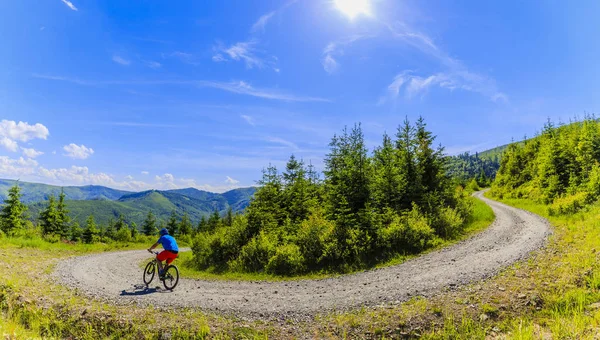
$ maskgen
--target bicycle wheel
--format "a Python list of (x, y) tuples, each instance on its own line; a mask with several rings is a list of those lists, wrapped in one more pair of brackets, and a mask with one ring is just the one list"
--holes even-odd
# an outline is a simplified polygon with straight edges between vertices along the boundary
[(176, 265), (170, 265), (166, 267), (164, 275), (163, 283), (166, 289), (169, 290), (173, 290), (176, 286), (178, 284), (179, 278), (179, 271)]
[(153, 260), (147, 264), (144, 270), (143, 279), (145, 284), (148, 285), (151, 283), (154, 277), (156, 272), (156, 268), (155, 261)]

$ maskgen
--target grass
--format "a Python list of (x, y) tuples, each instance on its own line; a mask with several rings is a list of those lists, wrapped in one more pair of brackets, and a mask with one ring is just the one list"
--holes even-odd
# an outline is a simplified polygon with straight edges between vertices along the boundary
[[(179, 257), (178, 260), (181, 277), (187, 278), (209, 280), (259, 281), (284, 281), (310, 279), (321, 279), (335, 277), (342, 275), (352, 274), (350, 273), (340, 274), (325, 272), (320, 272), (294, 276), (281, 276), (263, 273), (220, 272), (214, 272), (210, 270), (199, 270), (194, 268), (193, 259), (193, 254), (190, 252), (182, 252)], [(473, 213), (470, 218), (466, 223), (463, 231), (457, 238), (449, 240), (445, 240), (436, 246), (420, 254), (412, 255), (399, 255), (385, 262), (374, 266), (377, 268), (387, 267), (397, 265), (427, 253), (455, 244), (468, 238), (486, 229), (494, 220), (495, 216), (491, 208), (479, 199), (472, 197), (470, 199), (473, 203)], [(145, 266), (146, 262), (140, 264), (141, 267)]]
[(92, 249), (77, 248), (77, 246), (56, 244), (47, 245), (14, 241), (0, 243), (0, 332), (10, 338), (12, 333), (19, 338), (39, 337), (74, 338), (185, 338), (253, 339), (310, 337), (315, 338), (410, 338), (435, 339), (595, 339), (600, 332), (600, 251), (600, 204), (590, 206), (578, 214), (567, 216), (547, 216), (547, 207), (527, 200), (512, 200), (504, 202), (548, 217), (555, 229), (547, 247), (533, 254), (528, 260), (517, 263), (493, 278), (453, 290), (449, 290), (431, 298), (414, 298), (408, 302), (383, 308), (376, 307), (341, 313), (324, 313), (306, 321), (289, 318), (273, 321), (251, 321), (215, 315), (194, 310), (177, 310), (108, 305), (81, 297), (75, 292), (54, 284), (46, 274), (60, 258), (109, 249), (99, 245)]

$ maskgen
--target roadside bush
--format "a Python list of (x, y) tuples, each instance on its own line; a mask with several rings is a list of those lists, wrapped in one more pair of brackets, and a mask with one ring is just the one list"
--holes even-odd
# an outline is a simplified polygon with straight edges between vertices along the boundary
[(304, 272), (304, 259), (298, 246), (294, 244), (285, 244), (276, 248), (275, 255), (270, 258), (265, 268), (267, 273), (279, 275), (295, 275)]
[(440, 209), (438, 222), (441, 224), (439, 229), (441, 232), (440, 236), (447, 239), (456, 237), (460, 234), (464, 225), (465, 220), (464, 219), (457, 210), (450, 207), (445, 207)]
[(301, 223), (297, 232), (296, 243), (307, 267), (311, 269), (316, 269), (319, 265), (325, 249), (325, 245), (326, 241), (331, 234), (333, 227), (333, 223), (325, 218), (322, 210), (314, 210), (309, 216), (309, 218)]
[(238, 257), (234, 264), (235, 270), (250, 272), (262, 272), (268, 264), (271, 257), (275, 255), (277, 246), (276, 238), (271, 235), (261, 231), (259, 235), (250, 240), (246, 245), (242, 247)]
[(115, 233), (115, 240), (121, 242), (131, 242), (132, 239), (131, 235), (131, 231), (129, 228), (123, 227), (125, 228), (121, 228), (118, 232)]
[(569, 215), (577, 212), (590, 202), (591, 195), (587, 192), (583, 191), (573, 195), (557, 198), (554, 202), (548, 209), (549, 215), (558, 215), (565, 214)]

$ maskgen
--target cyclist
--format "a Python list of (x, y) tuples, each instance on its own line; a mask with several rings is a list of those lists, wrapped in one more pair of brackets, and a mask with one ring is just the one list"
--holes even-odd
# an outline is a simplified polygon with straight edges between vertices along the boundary
[(166, 261), (167, 266), (173, 262), (178, 256), (178, 246), (175, 238), (171, 236), (166, 228), (162, 228), (159, 233), (160, 237), (157, 242), (148, 249), (149, 253), (160, 244), (165, 249), (156, 256), (158, 263), (159, 273), (159, 277), (162, 278), (164, 274), (162, 261)]

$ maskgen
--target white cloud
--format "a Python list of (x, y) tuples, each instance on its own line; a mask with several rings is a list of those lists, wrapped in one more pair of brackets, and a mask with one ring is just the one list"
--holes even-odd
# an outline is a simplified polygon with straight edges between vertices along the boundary
[(224, 62), (228, 60), (220, 53), (216, 53), (218, 54), (213, 55), (212, 60), (215, 62)]
[(92, 155), (95, 151), (91, 148), (88, 148), (84, 145), (80, 145), (80, 146), (73, 143), (70, 144), (63, 147), (63, 148), (67, 153), (64, 155), (71, 158), (76, 159), (85, 159)]
[(110, 85), (117, 86), (122, 85), (126, 86), (131, 85), (145, 85), (149, 86), (158, 85), (188, 85), (202, 87), (214, 88), (233, 93), (247, 95), (266, 99), (297, 102), (331, 102), (331, 100), (323, 98), (317, 97), (298, 96), (293, 94), (289, 94), (276, 89), (264, 89), (256, 88), (243, 81), (221, 82), (202, 80), (155, 80), (133, 81), (84, 81), (74, 78), (34, 74), (33, 76), (37, 78), (55, 81), (62, 81), (76, 84), (84, 86), (89, 86)]
[(223, 53), (228, 56), (231, 60), (240, 61), (244, 61), (247, 68), (251, 69), (255, 67), (260, 68), (264, 68), (265, 62), (261, 58), (256, 55), (256, 51), (255, 46), (258, 41), (252, 40), (245, 42), (239, 42), (227, 48), (223, 47), (217, 49), (221, 52), (216, 54), (213, 58), (213, 60), (221, 58), (224, 59)]
[(331, 55), (327, 54), (324, 58), (322, 62), (325, 71), (330, 74), (334, 73), (338, 68), (338, 65), (336, 61)]
[(31, 148), (21, 148), (24, 155), (28, 157), (29, 158), (35, 158), (43, 154), (43, 152), (37, 151), (35, 149)]
[[(420, 93), (424, 93), (430, 86), (437, 85), (450, 90), (459, 89), (478, 93), (496, 102), (500, 101), (508, 102), (507, 95), (498, 90), (495, 80), (493, 78), (478, 74), (471, 71), (460, 61), (451, 57), (444, 51), (436, 45), (434, 41), (424, 33), (413, 30), (406, 23), (396, 22), (394, 25), (386, 24), (386, 26), (393, 36), (404, 41), (407, 44), (417, 49), (426, 55), (438, 61), (445, 71), (425, 77), (408, 75), (409, 71), (404, 71), (396, 76), (393, 83), (388, 86), (388, 98), (381, 98), (380, 103), (388, 99), (398, 97), (400, 86), (405, 85), (406, 93), (409, 98)], [(394, 93), (393, 88), (399, 89)]]
[(380, 104), (390, 100), (394, 100), (398, 98), (404, 88), (404, 96), (408, 99), (421, 95), (425, 95), (431, 87), (436, 86), (452, 91), (457, 89), (467, 91), (478, 93), (488, 97), (494, 101), (507, 100), (506, 96), (496, 90), (493, 80), (482, 78), (481, 76), (466, 72), (439, 73), (431, 75), (425, 77), (413, 75), (411, 71), (404, 71), (394, 77), (392, 84), (388, 85), (386, 95), (380, 99)]
[(112, 58), (112, 59), (114, 62), (124, 66), (127, 66), (131, 64), (131, 61), (123, 58), (119, 56), (115, 55)]
[(278, 137), (268, 137), (265, 139), (269, 142), (282, 145), (284, 146), (295, 150), (299, 150), (299, 147), (294, 143)]
[(12, 159), (6, 156), (0, 156), (0, 174), (4, 177), (13, 177), (20, 178), (27, 175), (33, 174), (38, 164), (35, 160), (29, 159), (25, 159), (21, 157), (18, 159)]
[(39, 123), (31, 125), (26, 122), (18, 122), (6, 120), (2, 120), (0, 123), (0, 137), (6, 137), (10, 139), (19, 141), (26, 142), (33, 139), (47, 139), (49, 132), (47, 128), (43, 125)]
[(148, 67), (153, 69), (157, 69), (161, 67), (162, 65), (161, 63), (154, 61), (144, 61), (144, 64)]
[(230, 185), (235, 185), (239, 183), (239, 180), (236, 180), (230, 177), (231, 176), (226, 176), (226, 181), (224, 182)]
[(195, 66), (198, 66), (199, 64), (196, 60), (195, 56), (189, 53), (178, 51), (176, 51), (169, 54), (163, 54), (162, 57), (165, 58), (174, 58), (178, 59), (182, 62)]
[(252, 33), (259, 32), (263, 32), (265, 31), (265, 27), (269, 20), (274, 16), (276, 12), (272, 11), (260, 17), (253, 25), (251, 29)]
[(337, 41), (331, 42), (327, 45), (323, 51), (323, 55), (322, 64), (326, 72), (330, 74), (334, 73), (339, 68), (339, 64), (335, 58), (336, 56), (340, 56), (344, 54), (344, 48), (359, 40), (373, 37), (368, 35), (353, 35), (348, 37), (341, 39)]
[(149, 172), (147, 171), (141, 171), (141, 174), (144, 175), (149, 175)]
[(17, 152), (19, 147), (17, 142), (14, 141), (6, 137), (1, 137), (0, 140), (0, 145), (9, 151), (13, 152)]
[(78, 10), (73, 4), (73, 3), (67, 0), (61, 0), (64, 4), (68, 6), (70, 9), (74, 11), (78, 11)]
[(255, 126), (255, 122), (253, 118), (253, 117), (246, 115), (241, 115), (240, 117), (246, 121), (249, 125)]

